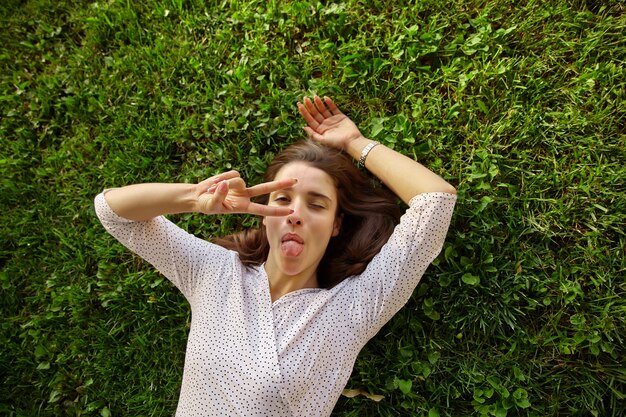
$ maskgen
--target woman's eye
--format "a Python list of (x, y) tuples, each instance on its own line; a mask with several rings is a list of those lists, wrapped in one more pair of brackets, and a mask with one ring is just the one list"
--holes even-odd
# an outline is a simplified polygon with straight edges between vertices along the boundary
[(314, 209), (325, 209), (325, 206), (324, 205), (312, 203), (310, 206)]
[(289, 202), (288, 198), (283, 196), (281, 196), (274, 198), (275, 203), (276, 202), (280, 202), (284, 203)]

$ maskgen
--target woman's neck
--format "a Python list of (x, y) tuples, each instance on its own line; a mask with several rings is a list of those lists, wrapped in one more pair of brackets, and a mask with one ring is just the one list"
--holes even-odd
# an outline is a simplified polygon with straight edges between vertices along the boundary
[(272, 303), (288, 293), (306, 288), (319, 288), (316, 271), (317, 265), (301, 272), (296, 275), (289, 275), (277, 268), (273, 268), (270, 263), (266, 263), (264, 267), (269, 282), (269, 286)]

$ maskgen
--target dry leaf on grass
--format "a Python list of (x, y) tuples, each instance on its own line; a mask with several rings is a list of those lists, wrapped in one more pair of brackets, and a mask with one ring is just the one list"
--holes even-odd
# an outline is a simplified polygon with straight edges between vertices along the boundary
[(367, 398), (376, 402), (379, 402), (385, 398), (381, 395), (371, 394), (368, 392), (361, 389), (344, 389), (342, 393), (343, 396), (350, 398), (357, 397), (355, 396), (361, 395), (365, 396)]

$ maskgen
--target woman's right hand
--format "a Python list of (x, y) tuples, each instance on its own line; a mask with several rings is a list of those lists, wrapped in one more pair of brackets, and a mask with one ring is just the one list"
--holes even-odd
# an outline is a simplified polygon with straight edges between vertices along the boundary
[(277, 206), (269, 206), (252, 202), (250, 198), (295, 186), (297, 179), (288, 179), (263, 183), (248, 188), (245, 182), (237, 171), (229, 171), (209, 178), (197, 184), (195, 191), (197, 199), (197, 211), (206, 214), (250, 214), (264, 216), (285, 216), (291, 214), (291, 208)]

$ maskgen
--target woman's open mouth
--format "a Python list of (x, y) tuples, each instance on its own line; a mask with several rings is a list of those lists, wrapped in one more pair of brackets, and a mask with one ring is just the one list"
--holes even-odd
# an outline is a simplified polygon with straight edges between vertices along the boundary
[(284, 256), (293, 257), (300, 255), (304, 248), (304, 241), (299, 235), (292, 233), (288, 233), (282, 237), (281, 242), (281, 250)]

